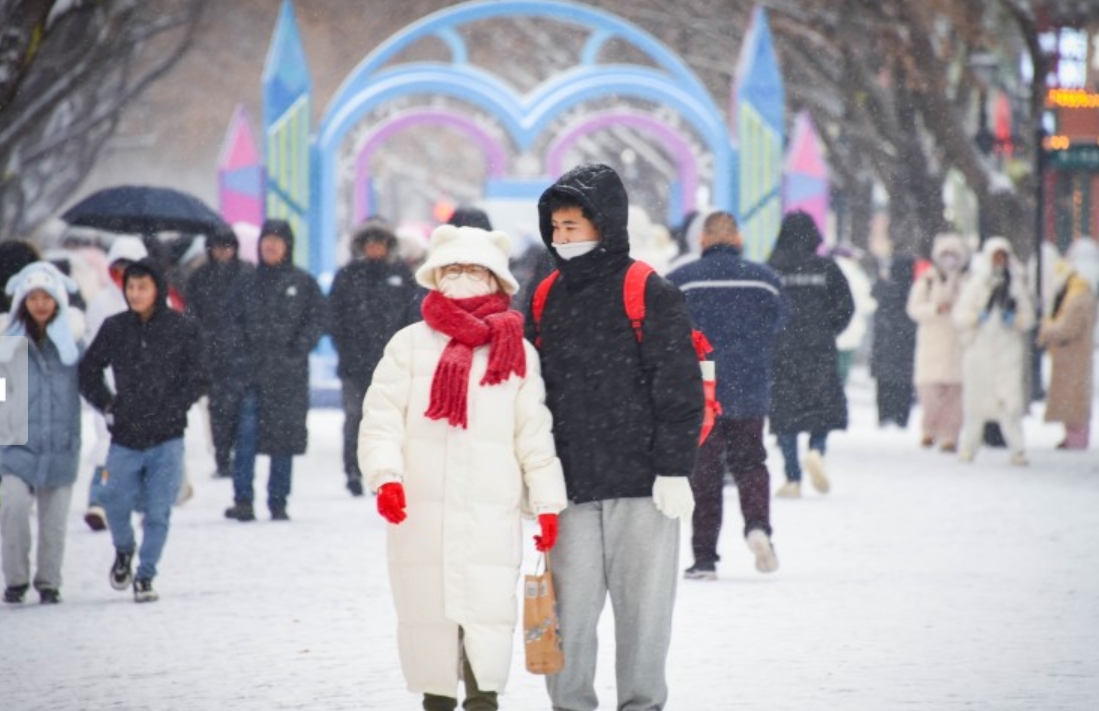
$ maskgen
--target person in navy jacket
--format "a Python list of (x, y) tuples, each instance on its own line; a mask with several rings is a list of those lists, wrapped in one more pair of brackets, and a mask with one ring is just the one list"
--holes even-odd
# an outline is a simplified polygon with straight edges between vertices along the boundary
[(778, 275), (768, 267), (741, 258), (742, 239), (734, 216), (719, 210), (704, 218), (701, 240), (702, 257), (673, 271), (666, 277), (683, 291), (694, 326), (703, 332), (714, 348), (711, 358), (715, 363), (718, 400), (722, 409), (707, 440), (700, 449), (692, 484), (696, 505), (693, 516), (692, 541), (695, 563), (685, 574), (688, 579), (716, 579), (717, 543), (722, 523), (724, 473), (727, 467), (735, 480), (745, 525), (744, 534), (761, 572), (772, 572), (779, 566), (771, 541), (770, 509), (770, 481), (763, 438), (763, 425), (770, 408), (771, 365), (776, 337), (788, 318), (789, 310)]

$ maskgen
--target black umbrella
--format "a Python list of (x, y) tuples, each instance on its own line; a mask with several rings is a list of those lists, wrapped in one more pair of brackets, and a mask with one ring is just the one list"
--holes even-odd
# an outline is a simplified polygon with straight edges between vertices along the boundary
[(149, 234), (165, 231), (210, 234), (220, 230), (230, 230), (229, 226), (218, 214), (199, 199), (189, 194), (172, 189), (147, 186), (120, 186), (97, 191), (70, 208), (62, 215), (62, 219), (74, 226), (84, 226), (114, 232)]

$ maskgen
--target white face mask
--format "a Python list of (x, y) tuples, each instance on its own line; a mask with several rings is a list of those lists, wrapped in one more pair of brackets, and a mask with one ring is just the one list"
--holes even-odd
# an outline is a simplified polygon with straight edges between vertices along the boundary
[(447, 298), (456, 299), (462, 299), (488, 295), (496, 292), (496, 283), (492, 275), (486, 280), (475, 280), (467, 274), (462, 274), (454, 278), (439, 278), (437, 282), (439, 291)]
[(599, 244), (599, 240), (584, 241), (561, 243), (553, 243), (554, 248), (562, 259), (569, 260), (582, 256), (594, 250)]
[(960, 264), (960, 258), (956, 255), (952, 253), (943, 253), (938, 260), (938, 265), (943, 272), (950, 273), (954, 272)]

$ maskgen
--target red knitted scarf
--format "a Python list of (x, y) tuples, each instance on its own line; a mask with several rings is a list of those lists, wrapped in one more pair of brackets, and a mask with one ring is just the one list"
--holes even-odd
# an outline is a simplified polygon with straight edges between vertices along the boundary
[(451, 426), (467, 428), (468, 385), (474, 348), (489, 344), (489, 364), (480, 385), (493, 385), (506, 381), (512, 372), (523, 378), (526, 372), (525, 350), (523, 344), (523, 315), (509, 308), (511, 297), (501, 293), (464, 299), (450, 299), (433, 290), (424, 299), (421, 311), (427, 325), (451, 338), (441, 356), (433, 377), (429, 409), (423, 414), (430, 419), (446, 419)]

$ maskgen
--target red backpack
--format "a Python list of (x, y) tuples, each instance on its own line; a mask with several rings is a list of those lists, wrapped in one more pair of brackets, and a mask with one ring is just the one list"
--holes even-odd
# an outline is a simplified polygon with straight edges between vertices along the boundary
[[(650, 265), (635, 260), (626, 273), (623, 291), (625, 310), (639, 344), (643, 339), (643, 323), (646, 315), (645, 290), (648, 276), (656, 271)], [(713, 428), (715, 419), (721, 412), (721, 407), (716, 398), (716, 381), (713, 362), (707, 359), (707, 355), (714, 349), (701, 331), (692, 329), (692, 341), (702, 369), (705, 400), (704, 417), (700, 439), (700, 445), (704, 442)], [(531, 313), (536, 332), (535, 346), (541, 347), (540, 325), (548, 295), (561, 272), (556, 270), (543, 279), (536, 289), (532, 298)]]

